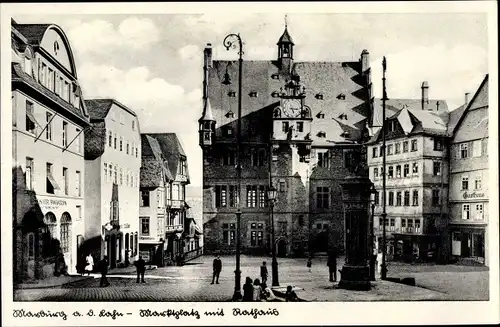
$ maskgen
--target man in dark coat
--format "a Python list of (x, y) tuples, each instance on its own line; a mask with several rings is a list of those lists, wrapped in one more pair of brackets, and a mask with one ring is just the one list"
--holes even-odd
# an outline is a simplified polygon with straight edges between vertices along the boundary
[(329, 281), (332, 282), (336, 282), (337, 280), (337, 273), (336, 275), (337, 267), (337, 252), (335, 248), (333, 249), (332, 249), (329, 255), (327, 264), (329, 268)]
[(108, 281), (106, 276), (108, 271), (108, 260), (107, 256), (103, 256), (105, 257), (98, 263), (99, 272), (100, 270), (101, 274), (100, 287), (106, 287), (110, 285)]
[(143, 261), (142, 256), (139, 256), (139, 259), (134, 263), (136, 267), (137, 271), (137, 278), (136, 282), (139, 283), (140, 281), (143, 283), (145, 283), (144, 277), (145, 273), (145, 268), (146, 264), (144, 260)]
[(262, 281), (262, 283), (267, 283), (268, 273), (268, 272), (265, 260), (262, 264), (262, 266), (260, 268), (260, 274)]
[(218, 254), (215, 259), (213, 261), (213, 276), (211, 284), (214, 284), (214, 281), (216, 281), (216, 284), (219, 284), (219, 276), (222, 269), (222, 262)]

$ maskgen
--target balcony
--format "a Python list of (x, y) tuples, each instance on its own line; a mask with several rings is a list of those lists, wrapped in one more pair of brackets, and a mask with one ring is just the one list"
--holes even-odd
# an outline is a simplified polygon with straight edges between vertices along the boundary
[(179, 225), (167, 225), (165, 228), (165, 233), (183, 232), (183, 225), (181, 224), (177, 224)]
[(185, 202), (184, 200), (171, 200), (172, 204), (171, 202), (171, 208), (174, 209), (180, 209), (184, 208)]

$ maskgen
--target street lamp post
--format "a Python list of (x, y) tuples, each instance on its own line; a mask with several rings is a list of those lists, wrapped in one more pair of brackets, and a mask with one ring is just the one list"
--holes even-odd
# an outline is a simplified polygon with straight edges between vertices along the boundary
[(375, 197), (376, 191), (374, 186), (372, 182), (370, 192), (372, 196), (371, 205), (371, 209), (370, 230), (370, 242), (371, 244), (369, 248), (370, 248), (370, 277), (371, 281), (375, 281), (376, 280), (375, 275), (375, 259), (376, 255), (374, 249), (375, 251), (374, 240), (375, 242), (374, 231), (374, 219)]
[(382, 119), (383, 153), (383, 192), (383, 208), (382, 215), (383, 229), (382, 256), (381, 273), (381, 277), (384, 281), (387, 277), (386, 254), (387, 248), (386, 225), (387, 214), (386, 211), (386, 153), (386, 100), (388, 100), (386, 90), (386, 76), (385, 78), (386, 70), (386, 59), (384, 55), (382, 64), (383, 68), (383, 91), (382, 104), (383, 114)]
[(271, 238), (272, 260), (272, 286), (279, 286), (278, 265), (276, 254), (275, 234), (274, 215), (273, 217), (274, 211), (274, 204), (276, 200), (277, 191), (271, 184), (268, 190), (268, 196), (270, 207), (271, 232)]
[(240, 200), (241, 188), (241, 125), (242, 99), (242, 83), (243, 49), (242, 40), (239, 34), (229, 34), (224, 38), (223, 43), (224, 46), (227, 50), (239, 48), (239, 65), (238, 88), (238, 105), (237, 128), (237, 139), (236, 162), (237, 181), (238, 189), (236, 220), (236, 258), (235, 281), (234, 293), (232, 300), (234, 301), (238, 301), (242, 299), (241, 288), (240, 254), (241, 240), (241, 204)]

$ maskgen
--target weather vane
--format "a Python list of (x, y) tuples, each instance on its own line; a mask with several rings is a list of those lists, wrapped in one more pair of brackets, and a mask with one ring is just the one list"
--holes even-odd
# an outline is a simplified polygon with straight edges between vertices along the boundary
[(287, 16), (285, 13), (285, 19), (284, 17), (285, 21), (285, 28), (287, 28)]

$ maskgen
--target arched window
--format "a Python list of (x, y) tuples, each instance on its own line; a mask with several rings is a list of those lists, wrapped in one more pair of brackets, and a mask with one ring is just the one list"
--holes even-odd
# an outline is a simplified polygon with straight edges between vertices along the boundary
[(60, 244), (62, 252), (65, 253), (70, 252), (71, 239), (70, 234), (71, 236), (71, 217), (69, 213), (65, 212), (64, 212), (61, 217), (61, 221), (60, 232), (61, 236), (60, 239)]
[(56, 230), (57, 222), (55, 214), (51, 212), (48, 212), (44, 217), (44, 222), (47, 227), (47, 233), (50, 238), (57, 238), (56, 235)]

